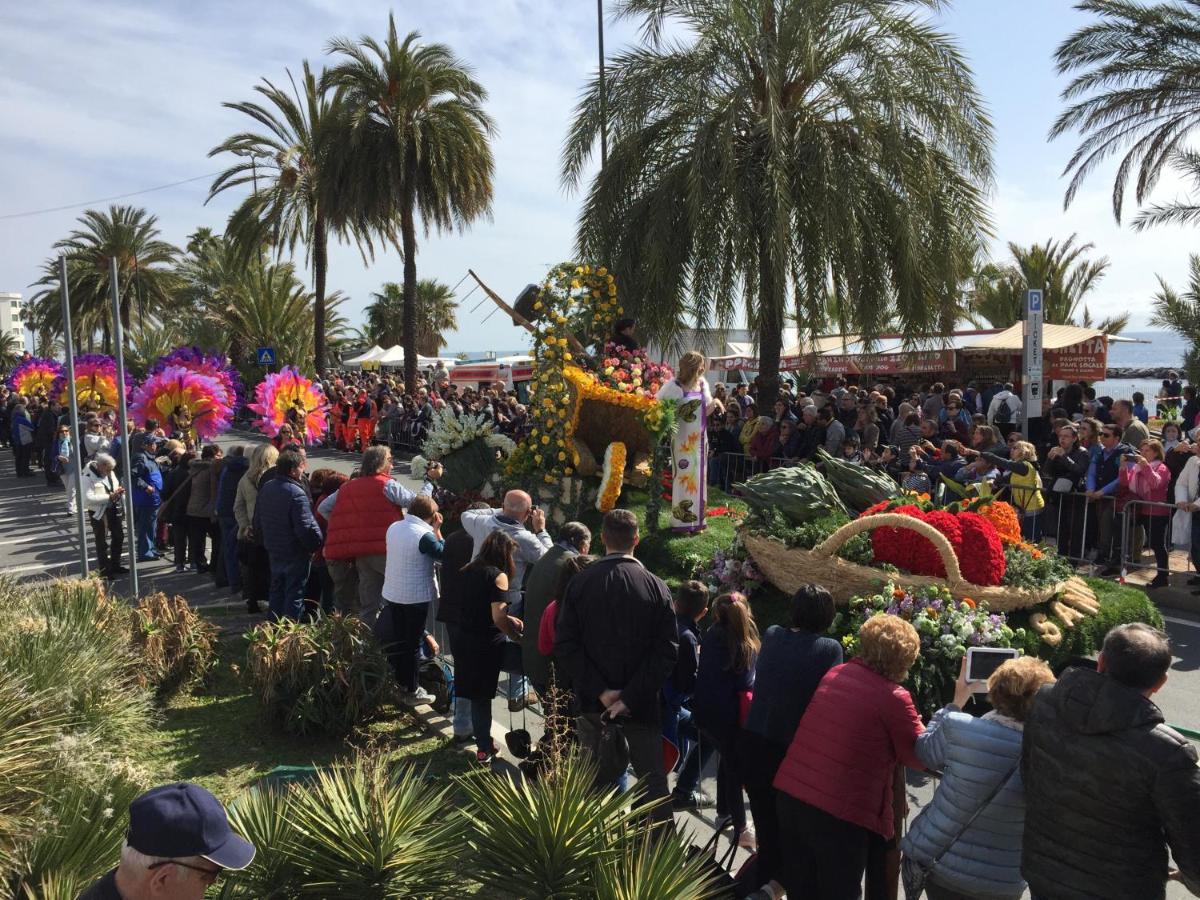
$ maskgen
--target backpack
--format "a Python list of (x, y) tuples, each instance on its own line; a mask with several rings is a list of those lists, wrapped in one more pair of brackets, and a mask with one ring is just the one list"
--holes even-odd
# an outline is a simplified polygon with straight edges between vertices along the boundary
[(1013, 411), (1008, 399), (1004, 397), (1001, 401), (994, 418), (995, 424), (1012, 424)]

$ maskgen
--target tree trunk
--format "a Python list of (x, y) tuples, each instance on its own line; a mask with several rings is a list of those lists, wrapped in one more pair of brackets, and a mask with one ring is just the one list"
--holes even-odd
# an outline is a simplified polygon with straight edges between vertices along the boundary
[(403, 290), (402, 321), (404, 360), (404, 387), (406, 394), (416, 396), (417, 360), (417, 275), (415, 261), (416, 246), (415, 223), (415, 172), (411, 170), (416, 166), (410, 165), (404, 188), (401, 211), (401, 233), (403, 257)]
[(779, 389), (779, 368), (782, 346), (783, 314), (783, 286), (776, 277), (776, 273), (771, 261), (767, 237), (760, 238), (759, 253), (759, 292), (758, 331), (759, 385), (756, 402), (757, 409), (760, 415), (771, 415)]
[(327, 229), (323, 216), (318, 212), (314, 225), (313, 269), (314, 279), (314, 360), (317, 377), (323, 380), (325, 375), (327, 361), (326, 340), (326, 281), (328, 260), (327, 255)]

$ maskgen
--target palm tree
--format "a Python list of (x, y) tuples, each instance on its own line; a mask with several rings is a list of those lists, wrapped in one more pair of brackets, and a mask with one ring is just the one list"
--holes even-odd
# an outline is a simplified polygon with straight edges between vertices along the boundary
[(21, 354), (24, 349), (23, 342), (10, 332), (2, 332), (0, 336), (0, 371), (7, 372), (20, 360)]
[(170, 320), (161, 322), (151, 316), (146, 319), (135, 323), (124, 334), (125, 339), (124, 360), (130, 372), (140, 377), (161, 357), (183, 344), (200, 344), (185, 337), (185, 333), (171, 324)]
[[(170, 307), (178, 284), (173, 267), (179, 252), (177, 248), (161, 239), (156, 217), (137, 207), (111, 206), (106, 212), (86, 210), (78, 221), (80, 227), (52, 246), (67, 258), (74, 338), (78, 347), (92, 347), (94, 335), (99, 332), (106, 352), (110, 349), (111, 311), (110, 260), (115, 257), (118, 263), (120, 313), (123, 328), (129, 328), (134, 311), (141, 319)], [(34, 284), (43, 288), (31, 298), (39, 329), (62, 334), (62, 325), (59, 265), (56, 255), (43, 262), (43, 276)]]
[[(436, 356), (447, 343), (445, 335), (457, 329), (456, 306), (451, 288), (435, 279), (420, 279), (417, 285), (417, 352), (424, 356)], [(368, 344), (375, 343), (388, 347), (403, 343), (403, 287), (393, 282), (386, 282), (379, 292), (372, 293), (373, 301), (366, 309), (366, 334)]]
[[(952, 326), (965, 301), (961, 289), (988, 226), (984, 190), (991, 178), (991, 128), (967, 66), (953, 42), (922, 18), (919, 7), (937, 8), (936, 0), (911, 3), (898, 0), (619, 0), (617, 15), (642, 19), (644, 45), (615, 56), (603, 87), (593, 80), (578, 106), (563, 154), (563, 180), (570, 189), (580, 186), (604, 123), (610, 136), (608, 158), (588, 190), (577, 233), (580, 255), (612, 267), (644, 334), (676, 349), (684, 325), (731, 324), (741, 299), (757, 335), (762, 401), (769, 405), (776, 394), (784, 318), (791, 307), (808, 333), (821, 331), (835, 310), (838, 327), (873, 336), (894, 320), (909, 336)], [(663, 40), (667, 19), (679, 22), (686, 40)]]
[(391, 15), (385, 43), (366, 37), (357, 42), (344, 39), (332, 41), (328, 50), (343, 60), (326, 72), (323, 83), (344, 93), (351, 126), (353, 189), (361, 188), (355, 205), (385, 227), (398, 223), (404, 263), (402, 332), (404, 338), (406, 391), (415, 391), (418, 341), (417, 217), (427, 230), (462, 229), (481, 216), (491, 216), (493, 159), (489, 141), (494, 124), (483, 108), (487, 92), (472, 76), (470, 69), (442, 44), (421, 44), (415, 31), (400, 39)]
[[(1196, 159), (1185, 147), (1200, 119), (1200, 2), (1194, 1), (1147, 3), (1128, 0), (1081, 0), (1075, 8), (1098, 15), (1100, 19), (1080, 28), (1060, 45), (1055, 56), (1058, 73), (1074, 75), (1060, 96), (1068, 105), (1051, 128), (1050, 139), (1078, 130), (1083, 137), (1063, 174), (1073, 174), (1063, 204), (1068, 207), (1086, 178), (1109, 157), (1124, 152), (1113, 185), (1112, 203), (1115, 219), (1120, 222), (1129, 177), (1136, 171), (1135, 200), (1140, 206), (1152, 192), (1166, 166), (1175, 164), (1196, 172)], [(1135, 229), (1170, 220), (1195, 221), (1198, 217), (1195, 205), (1173, 203), (1146, 209), (1133, 222)]]
[(1162, 277), (1158, 276), (1160, 289), (1154, 298), (1154, 311), (1150, 320), (1150, 326), (1171, 329), (1189, 342), (1189, 348), (1185, 353), (1183, 366), (1186, 378), (1193, 384), (1200, 382), (1200, 314), (1200, 255), (1192, 254), (1189, 259), (1189, 275), (1187, 288), (1182, 294), (1170, 287)]
[(381, 230), (366, 221), (362, 212), (350, 199), (370, 186), (356, 187), (345, 180), (353, 174), (346, 167), (347, 112), (339, 92), (326, 90), (304, 61), (300, 87), (288, 72), (291, 93), (267, 80), (254, 88), (267, 101), (223, 104), (252, 118), (262, 130), (235, 134), (209, 152), (210, 157), (227, 151), (239, 159), (219, 175), (210, 188), (209, 200), (226, 190), (249, 185), (253, 190), (231, 215), (226, 232), (236, 243), (244, 261), (259, 255), (268, 247), (278, 255), (293, 255), (298, 243), (304, 247), (306, 265), (311, 262), (315, 295), (312, 342), (316, 372), (323, 375), (327, 362), (327, 304), (328, 236), (357, 243), (365, 258), (374, 254), (372, 234)]
[[(1043, 289), (1043, 316), (1046, 324), (1067, 324), (1091, 327), (1092, 320), (1084, 301), (1105, 274), (1109, 266), (1108, 258), (1088, 259), (1084, 255), (1095, 248), (1092, 243), (1076, 244), (1077, 235), (1073, 234), (1062, 242), (1052, 240), (1026, 247), (1010, 242), (1008, 246), (1012, 261), (1005, 265), (991, 264), (982, 268), (977, 276), (971, 311), (976, 319), (986, 320), (993, 327), (1006, 328), (1022, 320), (1026, 290)], [(1129, 325), (1130, 313), (1105, 318), (1096, 327), (1108, 334), (1117, 334)]]

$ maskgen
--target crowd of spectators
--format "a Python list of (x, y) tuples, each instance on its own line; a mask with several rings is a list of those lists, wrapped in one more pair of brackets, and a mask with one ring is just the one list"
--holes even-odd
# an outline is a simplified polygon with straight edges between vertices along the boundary
[(1200, 569), (1200, 535), (1191, 524), (1200, 507), (1199, 461), (1191, 462), (1200, 452), (1200, 405), (1193, 387), (1164, 382), (1164, 395), (1176, 390), (1182, 404), (1160, 402), (1158, 411), (1169, 417), (1154, 437), (1148, 427), (1149, 413), (1141, 393), (1115, 400), (1079, 383), (1060, 388), (1036, 439), (1025, 433), (1026, 411), (1012, 384), (954, 386), (939, 382), (915, 388), (878, 384), (870, 388), (839, 381), (784, 386), (770, 410), (759, 410), (753, 385), (717, 386), (713, 394), (721, 405), (709, 418), (710, 483), (728, 491), (745, 478), (776, 467), (817, 460), (819, 448), (845, 461), (886, 472), (904, 489), (929, 495), (941, 504), (984, 494), (1000, 496), (1016, 508), (1026, 540), (1054, 539), (1062, 556), (1094, 564), (1097, 574), (1114, 575), (1140, 561), (1144, 551), (1152, 552), (1156, 571), (1151, 587), (1168, 585), (1170, 548), (1190, 550), (1194, 567)]

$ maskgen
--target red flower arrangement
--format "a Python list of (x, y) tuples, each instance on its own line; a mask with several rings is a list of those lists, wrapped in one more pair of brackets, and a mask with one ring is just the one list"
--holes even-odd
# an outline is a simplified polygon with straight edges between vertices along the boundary
[(656, 396), (661, 385), (674, 376), (674, 372), (669, 365), (652, 362), (644, 350), (640, 349), (632, 351), (609, 341), (604, 347), (604, 355), (593, 374), (600, 385), (625, 393), (631, 393), (652, 397)]
[[(940, 509), (923, 510), (911, 504), (890, 507), (886, 500), (864, 511), (863, 516), (886, 512), (904, 515), (926, 522), (944, 535), (952, 546), (965, 579), (972, 584), (993, 585), (1001, 583), (1005, 570), (1005, 557), (999, 535), (992, 523), (975, 513), (964, 512), (956, 514)], [(946, 577), (943, 561), (931, 541), (908, 529), (886, 527), (874, 529), (871, 534), (873, 556), (876, 562), (892, 564), (913, 574)]]

